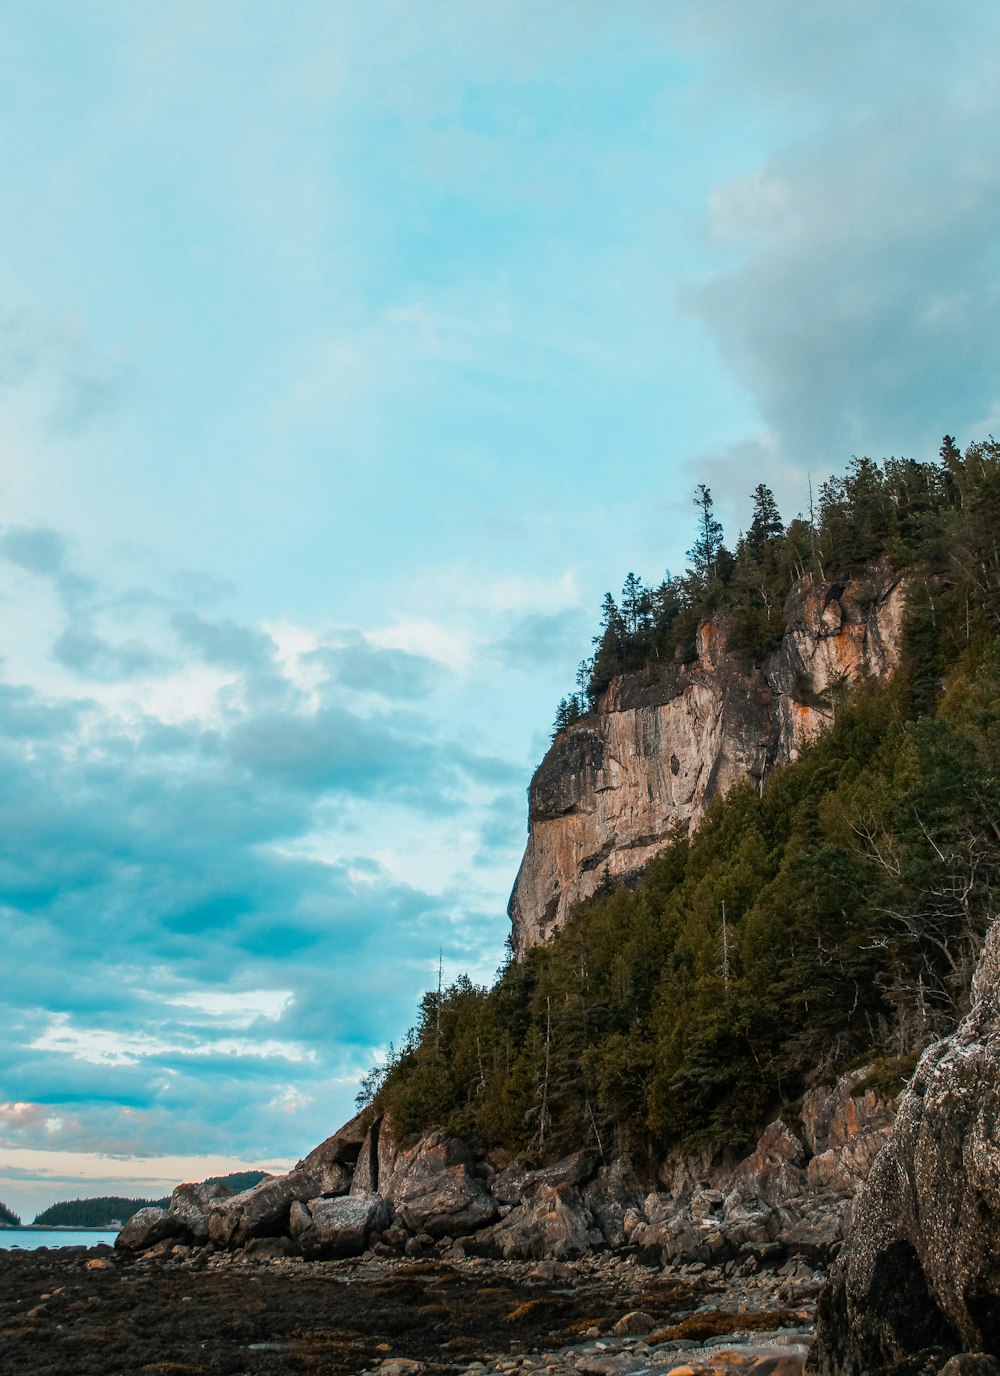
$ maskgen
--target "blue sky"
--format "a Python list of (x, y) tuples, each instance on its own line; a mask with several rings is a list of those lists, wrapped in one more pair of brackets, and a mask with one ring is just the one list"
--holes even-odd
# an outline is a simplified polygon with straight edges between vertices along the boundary
[(772, 484), (787, 518), (804, 505), (806, 486), (859, 453), (933, 455), (946, 429), (965, 442), (995, 428), (999, 409), (1000, 13), (977, 3), (845, 3), (459, 0), (263, 3), (258, 0), (0, 0), (0, 752), (0, 966), (5, 972), (0, 1050), (0, 1198), (29, 1215), (54, 1198), (121, 1187), (140, 1193), (232, 1163), (279, 1166), (294, 1160), (351, 1113), (357, 1079), (408, 1025), (438, 963), (487, 981), (504, 957), (505, 905), (524, 841), (526, 784), (594, 628), (600, 597), (632, 568), (650, 580), (683, 566), (695, 482), (707, 481), (734, 537), (758, 480)]

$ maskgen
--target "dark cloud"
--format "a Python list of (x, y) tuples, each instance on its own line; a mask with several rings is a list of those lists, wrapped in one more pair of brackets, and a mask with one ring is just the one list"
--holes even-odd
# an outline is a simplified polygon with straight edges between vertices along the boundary
[[(775, 4), (739, 18), (733, 7), (707, 6), (702, 28), (731, 94), (765, 110), (779, 90), (801, 116), (789, 121), (785, 148), (748, 174), (716, 189), (709, 224), (711, 242), (732, 264), (691, 294), (692, 305), (718, 340), (725, 360), (756, 397), (764, 421), (785, 458), (810, 466), (839, 467), (851, 453), (933, 453), (944, 430), (962, 433), (988, 419), (1000, 399), (1000, 297), (995, 226), (1000, 207), (1000, 99), (992, 65), (1000, 23), (987, 7), (961, 6), (958, 15), (917, 6), (927, 22), (890, 5), (891, 15), (852, 3), (852, 22), (824, 8)], [(967, 63), (960, 78), (944, 66), (944, 54), (961, 51)]]
[(115, 682), (164, 670), (170, 664), (166, 658), (140, 641), (133, 639), (117, 644), (111, 643), (85, 622), (69, 626), (54, 642), (52, 653), (56, 661), (79, 675), (96, 681)]
[(232, 621), (211, 621), (195, 612), (177, 612), (172, 619), (173, 629), (184, 646), (198, 653), (205, 662), (224, 668), (258, 671), (271, 668), (275, 646), (270, 637), (259, 631)]
[(311, 661), (321, 664), (332, 682), (356, 691), (374, 693), (389, 700), (413, 700), (426, 697), (443, 676), (441, 666), (428, 658), (397, 649), (379, 647), (360, 633), (345, 633), (342, 644), (322, 647), (310, 656)]
[(0, 554), (11, 562), (34, 573), (45, 576), (54, 577), (63, 571), (66, 563), (67, 542), (61, 534), (50, 528), (9, 527), (0, 538)]

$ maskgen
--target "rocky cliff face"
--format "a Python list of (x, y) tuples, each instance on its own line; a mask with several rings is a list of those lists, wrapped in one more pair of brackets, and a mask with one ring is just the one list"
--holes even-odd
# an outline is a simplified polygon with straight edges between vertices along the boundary
[(612, 682), (597, 713), (560, 733), (536, 772), (529, 787), (529, 840), (508, 906), (518, 957), (562, 928), (574, 906), (594, 893), (606, 871), (616, 879), (645, 867), (676, 833), (698, 824), (713, 796), (748, 778), (761, 788), (772, 770), (794, 759), (802, 747), (832, 723), (839, 685), (865, 675), (890, 675), (900, 659), (904, 597), (902, 584), (888, 572), (876, 570), (862, 579), (821, 586), (808, 577), (794, 588), (784, 608), (785, 632), (781, 646), (756, 670), (727, 648), (725, 619), (702, 623), (697, 635), (697, 657), (690, 665), (677, 662)]
[[(973, 984), (974, 1007), (955, 1033), (926, 1051), (900, 1104), (896, 1123), (870, 1173), (848, 1239), (821, 1300), (817, 1339), (809, 1369), (825, 1376), (879, 1376), (884, 1372), (937, 1370), (942, 1358), (958, 1350), (1000, 1356), (1000, 924), (993, 924)], [(982, 1356), (974, 1366), (965, 1357), (955, 1371), (994, 1370)]]

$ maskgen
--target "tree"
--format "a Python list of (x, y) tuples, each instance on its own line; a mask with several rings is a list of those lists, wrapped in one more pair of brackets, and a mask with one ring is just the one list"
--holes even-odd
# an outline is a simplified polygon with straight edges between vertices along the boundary
[(758, 484), (753, 493), (753, 515), (746, 538), (746, 544), (754, 558), (759, 561), (763, 555), (767, 541), (783, 534), (783, 522), (772, 491), (765, 484)]
[(718, 559), (723, 547), (723, 527), (714, 514), (714, 507), (710, 489), (704, 484), (698, 484), (694, 504), (698, 511), (698, 533), (694, 544), (687, 552), (687, 556), (691, 561), (694, 573), (701, 582), (707, 584), (715, 580)]

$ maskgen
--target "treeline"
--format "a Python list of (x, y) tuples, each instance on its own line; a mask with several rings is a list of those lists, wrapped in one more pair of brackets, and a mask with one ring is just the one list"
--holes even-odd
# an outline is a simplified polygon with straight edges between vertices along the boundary
[(157, 1199), (133, 1198), (106, 1196), (57, 1202), (35, 1216), (34, 1225), (55, 1228), (65, 1227), (108, 1228), (124, 1223), (143, 1207), (167, 1207), (170, 1198)]
[(555, 734), (594, 710), (612, 680), (623, 673), (636, 672), (673, 658), (694, 659), (696, 627), (707, 617), (725, 613), (729, 647), (757, 665), (780, 644), (784, 630), (783, 605), (794, 583), (808, 573), (825, 582), (856, 575), (881, 558), (900, 573), (919, 565), (928, 576), (970, 575), (995, 612), (998, 593), (994, 535), (1000, 519), (1000, 498), (995, 485), (997, 446), (993, 440), (971, 447), (963, 458), (951, 436), (944, 437), (937, 463), (892, 458), (879, 464), (866, 457), (853, 459), (845, 475), (832, 477), (809, 495), (808, 513), (784, 524), (772, 491), (763, 483), (755, 487), (750, 525), (731, 550), (726, 547), (709, 488), (701, 484), (696, 491), (697, 531), (686, 572), (651, 587), (629, 572), (618, 600), (606, 593), (592, 655), (581, 663), (577, 677), (578, 691), (560, 701), (554, 724)]
[(0, 1228), (17, 1228), (21, 1226), (21, 1220), (19, 1216), (11, 1210), (4, 1204), (0, 1201)]
[(903, 506), (897, 496), (902, 466), (854, 464), (848, 477), (822, 489), (819, 559), (826, 577), (862, 572), (868, 559), (892, 560), (910, 570), (902, 663), (892, 682), (859, 684), (840, 707), (832, 730), (773, 778), (763, 798), (747, 785), (716, 801), (695, 835), (674, 841), (633, 890), (607, 883), (555, 940), (502, 969), (492, 990), (463, 979), (423, 998), (417, 1027), (364, 1086), (408, 1133), (435, 1124), (509, 1148), (557, 1154), (589, 1141), (608, 1154), (622, 1145), (655, 1153), (673, 1143), (745, 1146), (768, 1118), (818, 1080), (874, 1056), (897, 1074), (962, 1014), (983, 935), (995, 912), (992, 895), (1000, 873), (1000, 457), (995, 444), (972, 446), (963, 459), (946, 440), (940, 465), (912, 465), (913, 493)]

